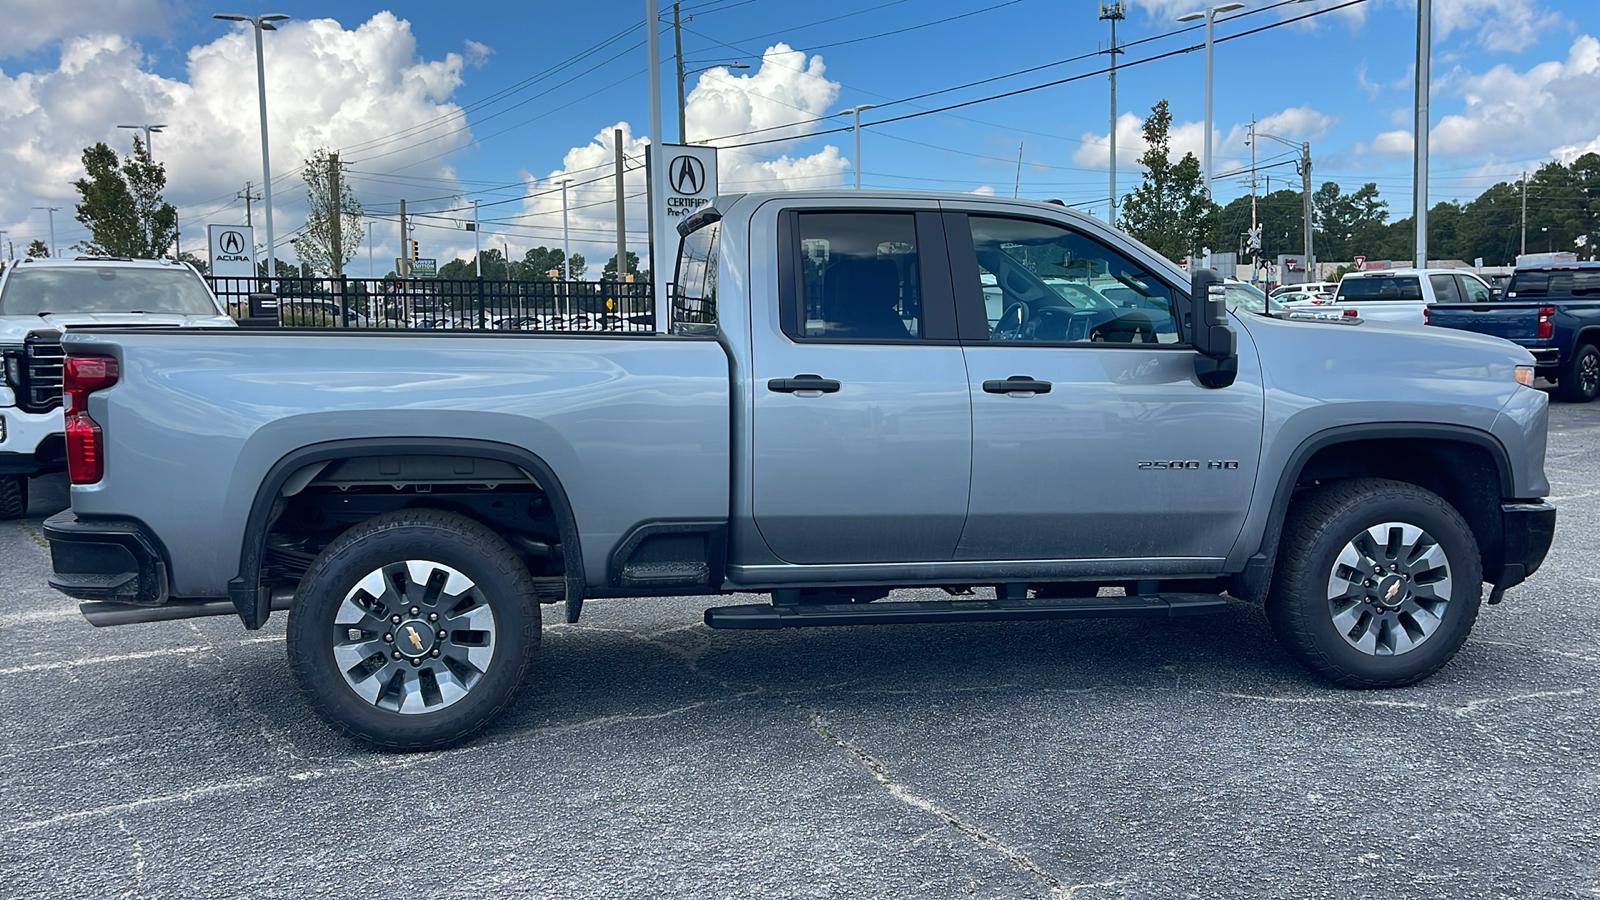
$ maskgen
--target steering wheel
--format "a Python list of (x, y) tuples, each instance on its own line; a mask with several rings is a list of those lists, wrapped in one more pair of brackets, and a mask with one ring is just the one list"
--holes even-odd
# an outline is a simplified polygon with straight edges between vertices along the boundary
[(1029, 309), (1023, 302), (1013, 301), (1005, 309), (997, 321), (991, 333), (991, 340), (1016, 340), (1022, 337), (1024, 327), (1029, 319)]

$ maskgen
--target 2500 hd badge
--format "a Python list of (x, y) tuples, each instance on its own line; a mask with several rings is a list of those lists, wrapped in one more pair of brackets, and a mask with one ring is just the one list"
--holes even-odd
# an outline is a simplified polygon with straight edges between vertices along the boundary
[(1213, 460), (1203, 463), (1197, 460), (1156, 460), (1152, 461), (1137, 461), (1137, 467), (1141, 470), (1198, 470), (1202, 469), (1213, 470), (1236, 470), (1240, 467), (1238, 461), (1230, 460)]

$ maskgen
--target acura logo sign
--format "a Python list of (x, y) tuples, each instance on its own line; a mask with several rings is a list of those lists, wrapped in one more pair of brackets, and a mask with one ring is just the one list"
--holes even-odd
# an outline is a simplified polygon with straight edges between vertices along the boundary
[(669, 179), (674, 191), (680, 194), (699, 194), (706, 184), (706, 175), (703, 163), (696, 157), (689, 155), (682, 155), (675, 158), (669, 167)]
[(239, 254), (244, 251), (245, 243), (243, 235), (236, 231), (226, 231), (219, 237), (219, 249), (224, 253), (231, 254)]

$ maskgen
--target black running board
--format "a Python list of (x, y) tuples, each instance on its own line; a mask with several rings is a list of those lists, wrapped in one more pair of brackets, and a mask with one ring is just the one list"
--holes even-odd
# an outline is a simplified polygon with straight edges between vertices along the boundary
[(993, 621), (1019, 621), (1076, 618), (1136, 617), (1177, 617), (1210, 614), (1226, 609), (1227, 601), (1213, 594), (1164, 594), (1145, 596), (1090, 598), (1065, 600), (1040, 599), (916, 601), (834, 604), (755, 604), (707, 609), (703, 618), (709, 627), (731, 629), (767, 629), (847, 625)]

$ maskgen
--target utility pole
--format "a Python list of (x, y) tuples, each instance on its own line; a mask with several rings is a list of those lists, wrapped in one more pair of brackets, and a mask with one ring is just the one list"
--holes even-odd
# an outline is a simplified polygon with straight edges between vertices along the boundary
[(331, 252), (330, 269), (333, 279), (343, 278), (342, 206), (340, 189), (340, 171), (339, 156), (337, 152), (330, 152), (329, 157), (329, 179), (331, 198)]
[(481, 264), (482, 251), (481, 246), (481, 230), (479, 222), (479, 199), (475, 198), (471, 200), (474, 214), (473, 227), (475, 238), (475, 252), (474, 265), (475, 277), (482, 279)]
[(1019, 142), (1019, 148), (1013, 197), (1017, 199), (1020, 189), (1020, 178), (1022, 163), (1023, 149), (1026, 142)]
[(369, 278), (375, 278), (375, 273), (373, 255), (372, 234), (373, 222), (369, 220), (365, 223), (367, 234), (367, 245), (369, 253)]
[(1428, 199), (1428, 157), (1430, 113), (1429, 104), (1431, 46), (1431, 0), (1418, 0), (1418, 20), (1415, 100), (1415, 139), (1414, 212), (1416, 235), (1415, 266), (1424, 269), (1428, 261), (1427, 227)]
[[(664, 176), (662, 169), (666, 162), (660, 152), (662, 134), (659, 36), (660, 20), (657, 0), (645, 0), (646, 47), (647, 51), (650, 144), (647, 149), (647, 185), (655, 178)], [(667, 295), (667, 267), (662, 258), (668, 251), (666, 234), (658, 236), (653, 202), (649, 214), (649, 253), (652, 269), (655, 332), (666, 333), (670, 331), (671, 317), (670, 299)]]
[(1117, 22), (1126, 19), (1126, 8), (1123, 0), (1114, 0), (1109, 4), (1100, 2), (1099, 20), (1109, 20), (1111, 32), (1109, 77), (1110, 95), (1109, 169), (1109, 189), (1110, 199), (1108, 223), (1115, 226), (1117, 207), (1117, 112), (1116, 75), (1117, 57), (1122, 51), (1117, 46), (1116, 28)]
[(403, 198), (399, 200), (400, 247), (397, 270), (396, 274), (403, 277), (409, 275), (410, 266), (409, 253), (410, 245), (407, 220), (406, 202)]
[(687, 144), (684, 77), (684, 70), (681, 37), (680, 8), (680, 2), (673, 2), (673, 26), (676, 66), (676, 77), (678, 100), (678, 135), (680, 144)]
[(1312, 225), (1312, 163), (1309, 142), (1303, 142), (1301, 170), (1303, 186), (1304, 218), (1304, 252), (1307, 277), (1307, 281), (1320, 280), (1315, 275), (1314, 243)]
[(1521, 219), (1521, 245), (1520, 253), (1524, 255), (1527, 253), (1527, 186), (1528, 174), (1524, 172), (1522, 178)]
[(253, 227), (253, 212), (252, 201), (262, 199), (259, 194), (253, 194), (251, 189), (252, 187), (251, 183), (247, 182), (245, 188), (242, 192), (236, 194), (236, 198), (245, 200), (247, 207), (247, 226)]
[(616, 239), (617, 264), (614, 275), (618, 282), (625, 281), (628, 268), (626, 257), (626, 225), (623, 138), (622, 129), (616, 128), (613, 137), (615, 169)]

